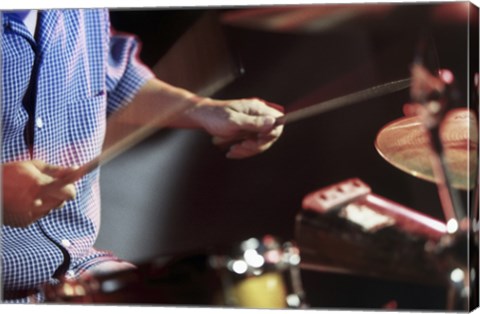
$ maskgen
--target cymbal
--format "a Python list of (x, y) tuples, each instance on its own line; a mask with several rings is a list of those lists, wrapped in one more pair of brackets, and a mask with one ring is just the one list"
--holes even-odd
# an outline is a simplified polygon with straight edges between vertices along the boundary
[[(434, 153), (430, 145), (427, 131), (418, 116), (400, 118), (384, 126), (376, 136), (375, 147), (381, 156), (392, 165), (416, 177), (436, 183), (431, 158)], [(455, 188), (466, 190), (474, 187), (476, 183), (476, 172), (478, 160), (477, 146), (478, 142), (478, 124), (475, 114), (467, 108), (452, 109), (447, 113), (440, 127), (440, 136), (444, 149), (444, 158), (449, 174), (451, 185)]]

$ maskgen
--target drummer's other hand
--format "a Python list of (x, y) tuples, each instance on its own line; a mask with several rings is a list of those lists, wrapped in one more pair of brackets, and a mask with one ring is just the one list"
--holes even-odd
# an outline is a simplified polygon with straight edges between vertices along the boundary
[(25, 161), (11, 162), (2, 164), (3, 224), (14, 227), (26, 227), (48, 214), (52, 209), (63, 207), (66, 201), (74, 199), (76, 195), (76, 189), (73, 183), (59, 180), (64, 176), (75, 170), (76, 168), (63, 167), (51, 165), (39, 160), (29, 160)]
[(200, 103), (192, 112), (192, 116), (206, 131), (212, 135), (214, 144), (223, 147), (228, 146), (227, 158), (238, 159), (249, 157), (265, 151), (279, 138), (283, 130), (283, 124), (276, 125), (277, 118), (283, 116), (282, 107), (255, 98), (232, 100), (215, 100), (208, 98), (204, 98)]

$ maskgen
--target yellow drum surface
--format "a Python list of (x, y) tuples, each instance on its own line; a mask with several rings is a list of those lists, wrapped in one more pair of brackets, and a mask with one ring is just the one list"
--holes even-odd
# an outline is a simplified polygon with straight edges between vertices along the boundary
[(249, 277), (235, 284), (230, 291), (233, 298), (237, 306), (249, 308), (287, 308), (286, 299), (286, 288), (281, 274), (272, 272), (273, 273), (267, 273), (260, 276), (253, 277)]

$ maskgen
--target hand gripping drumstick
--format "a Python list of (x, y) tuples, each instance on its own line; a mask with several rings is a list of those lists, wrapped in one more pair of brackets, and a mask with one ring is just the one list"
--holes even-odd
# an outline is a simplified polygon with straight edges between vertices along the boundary
[[(289, 113), (276, 119), (274, 126), (285, 125), (309, 118), (319, 114), (344, 107), (352, 104), (371, 99), (406, 89), (411, 86), (411, 79), (409, 78), (399, 80), (377, 85), (372, 87), (335, 98), (312, 105)], [(245, 133), (240, 135), (240, 137), (232, 141), (227, 141), (219, 143), (220, 147), (226, 150), (232, 145), (250, 137), (254, 137), (254, 134), (245, 132)], [(269, 105), (275, 108), (278, 105), (270, 104)]]

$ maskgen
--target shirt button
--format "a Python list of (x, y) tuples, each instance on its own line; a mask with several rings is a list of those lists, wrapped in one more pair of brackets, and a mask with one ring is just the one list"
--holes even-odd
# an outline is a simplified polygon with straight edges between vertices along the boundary
[(67, 239), (65, 239), (61, 240), (61, 242), (62, 246), (66, 247), (66, 248), (71, 246), (71, 242)]
[(75, 276), (75, 271), (71, 270), (68, 270), (66, 273), (67, 277), (72, 278)]
[(38, 128), (42, 128), (44, 124), (43, 121), (44, 120), (40, 117), (39, 117), (37, 118), (36, 119), (36, 125)]

